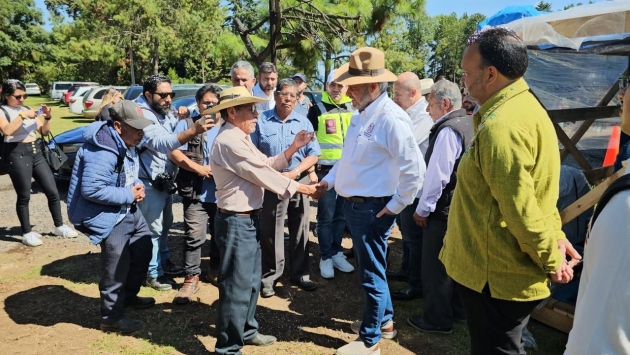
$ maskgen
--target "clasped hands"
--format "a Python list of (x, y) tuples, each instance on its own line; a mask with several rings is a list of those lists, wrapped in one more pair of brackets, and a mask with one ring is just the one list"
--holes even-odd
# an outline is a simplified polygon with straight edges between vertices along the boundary
[[(579, 253), (575, 250), (569, 241), (565, 239), (557, 240), (558, 248), (563, 258), (563, 262), (561, 267), (553, 273), (549, 274), (553, 282), (566, 284), (572, 280), (574, 275), (573, 268), (580, 262), (582, 258)], [(566, 255), (570, 255), (571, 259), (567, 261), (566, 259)]]

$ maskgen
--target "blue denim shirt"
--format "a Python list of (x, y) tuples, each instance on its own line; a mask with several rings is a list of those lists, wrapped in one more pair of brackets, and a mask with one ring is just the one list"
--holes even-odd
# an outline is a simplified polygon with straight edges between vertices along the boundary
[[(276, 109), (263, 112), (260, 117), (255, 132), (250, 135), (253, 143), (261, 152), (270, 157), (275, 156), (285, 151), (292, 143), (296, 135), (301, 131), (313, 132), (314, 130), (312, 125), (305, 116), (298, 114), (294, 111), (291, 114), (284, 122), (279, 118)], [(303, 147), (298, 150), (293, 156), (289, 165), (284, 171), (290, 171), (296, 168), (302, 160), (309, 156), (321, 156), (321, 150), (317, 141), (313, 140)]]
[[(216, 192), (216, 184), (214, 178), (204, 178), (202, 181), (201, 190), (201, 194), (199, 197), (199, 201), (203, 203), (216, 203), (217, 201), (215, 194)], [(210, 150), (214, 140), (218, 134), (220, 127), (217, 125), (205, 133), (207, 138), (206, 142), (203, 145), (204, 165), (210, 165)], [(177, 134), (189, 128), (186, 120), (180, 120), (175, 129), (175, 133)], [(188, 149), (187, 142), (178, 149), (185, 151)]]

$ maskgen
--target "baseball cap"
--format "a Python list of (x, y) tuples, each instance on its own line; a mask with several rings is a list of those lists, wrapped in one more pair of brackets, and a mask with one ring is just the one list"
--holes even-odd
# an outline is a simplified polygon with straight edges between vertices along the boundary
[(300, 78), (303, 82), (306, 82), (307, 81), (305, 75), (301, 73), (297, 73), (295, 74), (291, 77), (292, 79), (298, 77), (296, 78)]
[(333, 69), (329, 74), (327, 78), (327, 79), (326, 83), (328, 84), (334, 81), (334, 77), (335, 75), (336, 69)]
[(113, 105), (109, 108), (110, 115), (112, 120), (116, 121), (123, 122), (134, 128), (139, 129), (143, 129), (152, 124), (153, 122), (147, 119), (143, 116), (141, 108), (134, 102), (129, 100), (122, 100), (117, 103)]

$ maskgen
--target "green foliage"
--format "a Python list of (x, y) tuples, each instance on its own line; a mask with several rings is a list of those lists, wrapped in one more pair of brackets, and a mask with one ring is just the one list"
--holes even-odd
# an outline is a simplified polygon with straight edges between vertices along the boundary
[(552, 4), (541, 0), (536, 6), (536, 10), (543, 12), (552, 12)]

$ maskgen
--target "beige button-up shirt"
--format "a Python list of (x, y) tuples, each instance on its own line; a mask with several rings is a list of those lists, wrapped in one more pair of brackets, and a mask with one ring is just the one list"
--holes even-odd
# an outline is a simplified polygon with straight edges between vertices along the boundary
[(290, 198), (297, 190), (298, 183), (282, 175), (278, 171), (287, 167), (289, 163), (284, 156), (284, 152), (274, 157), (267, 157), (254, 146), (249, 135), (244, 133), (241, 129), (228, 122), (220, 129), (212, 147), (210, 157), (210, 163), (217, 190), (216, 195), (218, 208), (236, 212), (243, 212), (262, 208), (264, 189), (274, 192), (282, 199)]

